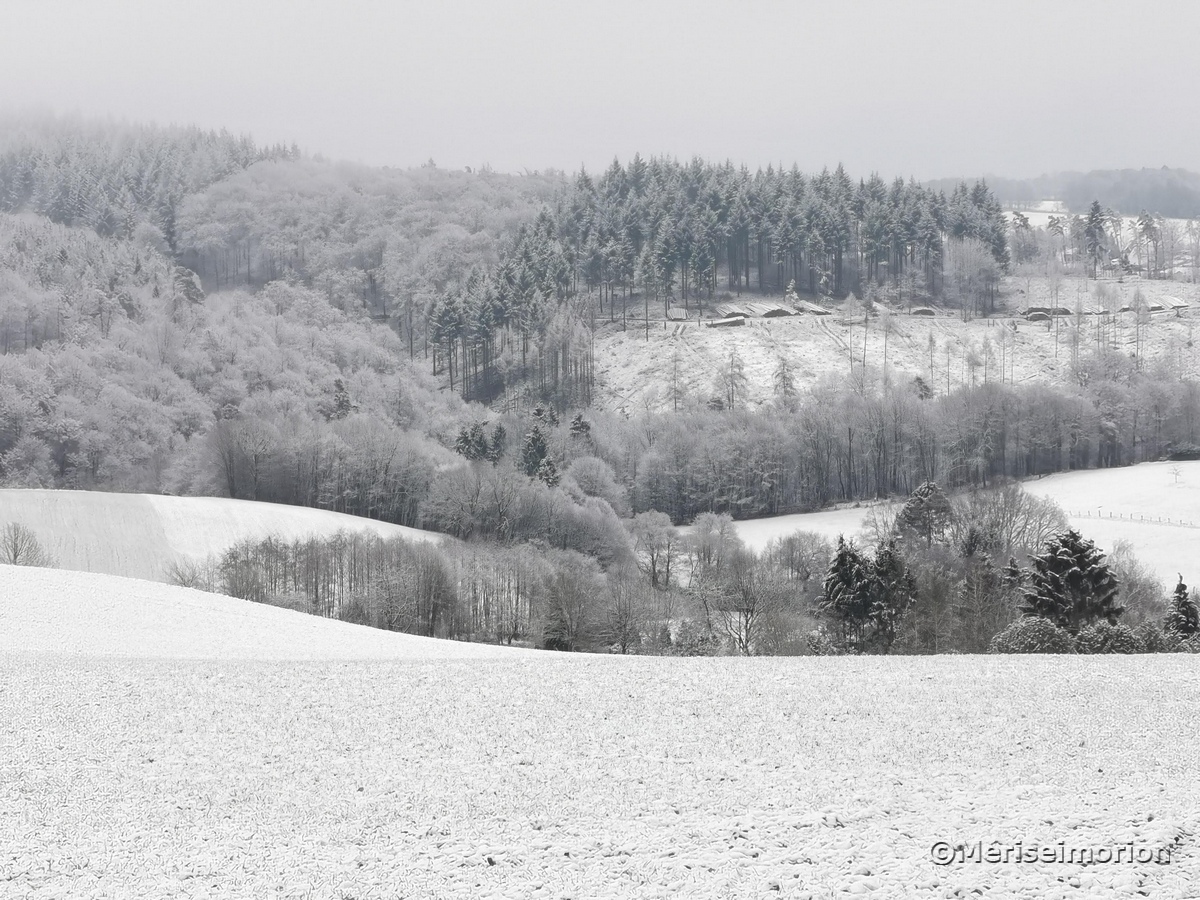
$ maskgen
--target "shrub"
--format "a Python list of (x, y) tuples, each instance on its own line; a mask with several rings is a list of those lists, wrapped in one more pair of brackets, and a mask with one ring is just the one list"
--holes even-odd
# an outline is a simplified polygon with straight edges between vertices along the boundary
[(1151, 622), (1145, 622), (1133, 631), (1141, 646), (1140, 652), (1149, 653), (1178, 652), (1181, 640), (1178, 635), (1165, 631)]
[(1200, 634), (1181, 641), (1176, 649), (1176, 652), (1200, 653)]
[(1105, 621), (1101, 621), (1081, 629), (1076, 639), (1076, 649), (1078, 653), (1095, 654), (1105, 654), (1116, 653), (1129, 654), (1142, 652), (1143, 644), (1131, 629), (1123, 625), (1113, 625)]
[(807, 635), (806, 644), (810, 654), (818, 656), (828, 656), (841, 655), (841, 651), (830, 634), (823, 628), (819, 628), (812, 631)]
[(1029, 616), (1014, 622), (994, 637), (989, 650), (994, 653), (1023, 653), (1064, 654), (1074, 652), (1073, 639), (1065, 629), (1059, 627), (1049, 620), (1038, 616)]

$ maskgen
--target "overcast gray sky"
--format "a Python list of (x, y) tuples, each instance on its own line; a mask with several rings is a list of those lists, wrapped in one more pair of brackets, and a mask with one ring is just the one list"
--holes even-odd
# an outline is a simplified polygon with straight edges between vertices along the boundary
[(843, 161), (853, 174), (915, 175), (919, 178), (987, 173), (1025, 176), (1069, 169), (1176, 166), (1200, 170), (1200, 2), (1005, 1), (1001, 2), (704, 2), (390, 2), (355, 0), (0, 0), (0, 110), (37, 109), (228, 128), (266, 142), (295, 141), (308, 151), (380, 165), (409, 166), (432, 158), (443, 167), (490, 165), (499, 170), (602, 168), (615, 156), (662, 154), (732, 160), (754, 166), (780, 161), (810, 170)]

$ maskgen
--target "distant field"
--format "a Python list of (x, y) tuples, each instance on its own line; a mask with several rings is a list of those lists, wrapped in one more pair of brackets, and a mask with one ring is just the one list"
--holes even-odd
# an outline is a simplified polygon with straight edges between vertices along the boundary
[(206, 592), (130, 578), (70, 571), (6, 566), (0, 565), (0, 655), (14, 654), (37, 657), (242, 660), (375, 660), (507, 657), (531, 653), (481, 644), (438, 640), (355, 625)]
[[(1061, 473), (1022, 483), (1030, 493), (1051, 498), (1066, 510), (1070, 524), (1108, 553), (1117, 540), (1128, 540), (1137, 555), (1170, 590), (1181, 572), (1188, 584), (1200, 585), (1200, 460), (1179, 463), (1157, 462), (1130, 467)], [(751, 549), (762, 550), (771, 539), (801, 530), (817, 532), (834, 540), (840, 533), (849, 538), (861, 535), (863, 520), (870, 510), (865, 506), (736, 522), (738, 535)]]
[[(423, 641), (179, 589), (95, 575), (0, 569), (0, 894), (8, 897), (539, 898), (946, 897), (1186, 898), (1200, 881), (1200, 747), (1194, 739), (1200, 672), (1191, 656), (701, 659), (589, 657)], [(936, 867), (929, 851), (935, 842), (1108, 851), (1125, 846), (1170, 862), (958, 862)], [(440, 658), (438, 648), (494, 658)]]
[(0, 526), (15, 521), (33, 530), (62, 568), (164, 581), (171, 563), (181, 559), (202, 560), (241, 540), (275, 535), (287, 539), (332, 535), (340, 530), (373, 532), (384, 537), (400, 537), (411, 540), (440, 540), (440, 535), (340, 513), (290, 506), (229, 499), (78, 491), (36, 490), (0, 490)]

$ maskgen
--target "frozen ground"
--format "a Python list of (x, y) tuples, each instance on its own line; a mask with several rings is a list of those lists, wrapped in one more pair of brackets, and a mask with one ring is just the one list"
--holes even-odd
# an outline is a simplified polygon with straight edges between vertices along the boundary
[[(825, 375), (848, 380), (852, 369), (861, 373), (864, 350), (869, 370), (884, 371), (884, 318), (872, 318), (865, 334), (862, 314), (849, 319), (839, 311), (825, 317), (751, 318), (743, 328), (699, 328), (693, 313), (687, 324), (654, 322), (648, 334), (632, 324), (624, 333), (619, 324), (600, 327), (595, 340), (598, 407), (636, 412), (645, 409), (666, 411), (674, 406), (670, 385), (679, 383), (681, 396), (707, 401), (715, 392), (714, 381), (735, 351), (742, 360), (748, 385), (742, 402), (754, 408), (773, 399), (773, 375), (781, 358), (789, 360), (797, 387), (807, 389)], [(887, 343), (887, 374), (893, 384), (906, 384), (919, 375), (938, 394), (966, 384), (1003, 379), (1014, 383), (1062, 381), (1070, 376), (1072, 316), (1052, 323), (1030, 324), (1014, 312), (1028, 305), (1101, 306), (1094, 279), (1063, 278), (1054, 297), (1047, 278), (1006, 278), (1002, 301), (1011, 311), (964, 323), (957, 312), (942, 311), (934, 318), (915, 317), (901, 310), (891, 315)], [(1144, 335), (1146, 359), (1168, 364), (1177, 375), (1200, 376), (1200, 341), (1193, 340), (1194, 316), (1200, 316), (1200, 292), (1195, 284), (1129, 279), (1102, 282), (1119, 304), (1130, 302), (1139, 288), (1149, 302), (1172, 296), (1191, 305), (1178, 317), (1172, 312), (1154, 313)], [(1102, 335), (1102, 343), (1120, 352), (1134, 352), (1134, 313), (1123, 313)], [(1096, 344), (1096, 317), (1085, 316), (1077, 342), (1084, 355)], [(974, 369), (966, 362), (972, 357), (980, 362)]]
[[(722, 659), (613, 658), (502, 652), (488, 659), (429, 659), (413, 638), (391, 644), (393, 658), (344, 635), (367, 631), (268, 608), (270, 623), (235, 618), (234, 602), (123, 579), (0, 568), (0, 859), (0, 895), (13, 898), (90, 897), (424, 898), (429, 897), (1027, 897), (1032, 898), (1193, 897), (1200, 874), (1200, 749), (1193, 738), (1200, 676), (1191, 656)], [(1099, 850), (1123, 846), (1170, 855), (1170, 863), (963, 862), (934, 866), (929, 849), (937, 841)], [(287, 652), (286, 617), (313, 624), (299, 661), (263, 660)], [(101, 625), (124, 604), (144, 611)], [(231, 655), (228, 641), (247, 635)]]
[(335, 512), (291, 506), (219, 498), (47, 490), (0, 490), (0, 527), (14, 521), (32, 529), (62, 568), (165, 581), (170, 563), (179, 560), (203, 560), (241, 540), (275, 535), (290, 540), (316, 535), (325, 537), (341, 530), (374, 532), (384, 537), (397, 536), (412, 540), (438, 540), (440, 535)]

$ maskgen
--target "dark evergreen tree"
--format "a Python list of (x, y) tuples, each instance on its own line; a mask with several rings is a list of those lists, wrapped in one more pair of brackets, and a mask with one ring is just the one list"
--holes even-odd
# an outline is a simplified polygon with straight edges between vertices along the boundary
[(487, 451), (487, 459), (495, 466), (503, 456), (507, 446), (507, 437), (506, 432), (502, 424), (497, 423), (493, 430)]
[(901, 531), (906, 531), (919, 537), (930, 548), (934, 540), (942, 538), (951, 522), (952, 510), (949, 500), (936, 483), (927, 481), (918, 486), (912, 493), (899, 514), (897, 525)]
[(859, 654), (864, 651), (871, 608), (868, 565), (853, 542), (848, 542), (839, 535), (837, 549), (824, 583), (824, 588), (819, 607), (829, 620), (836, 645)]
[(1171, 605), (1164, 622), (1164, 630), (1174, 633), (1186, 638), (1200, 633), (1200, 610), (1195, 600), (1191, 598), (1188, 588), (1180, 576), (1171, 601)]
[(525, 437), (521, 450), (520, 461), (520, 470), (529, 477), (536, 477), (543, 461), (548, 457), (548, 445), (545, 437), (539, 426), (535, 424)]
[(1091, 206), (1084, 227), (1085, 250), (1092, 266), (1092, 275), (1096, 276), (1099, 263), (1104, 256), (1107, 246), (1107, 220), (1099, 201), (1095, 199)]
[(823, 595), (818, 605), (828, 618), (837, 646), (856, 654), (873, 650), (885, 653), (890, 650), (904, 615), (912, 606), (916, 597), (916, 584), (894, 542), (889, 542), (878, 551), (874, 559), (866, 559), (854, 545), (839, 537), (838, 547), (825, 580)]
[(490, 450), (488, 441), (485, 435), (484, 423), (476, 422), (471, 425), (469, 429), (465, 428), (460, 431), (455, 443), (456, 452), (473, 461), (488, 459)]
[(887, 654), (895, 640), (901, 620), (916, 600), (917, 590), (915, 579), (893, 541), (890, 541), (878, 550), (872, 564), (867, 589), (869, 600), (869, 619), (872, 629), (868, 642), (869, 647)]
[(1041, 554), (1033, 558), (1021, 611), (1026, 616), (1047, 618), (1074, 636), (1081, 628), (1099, 621), (1116, 624), (1125, 609), (1118, 604), (1119, 592), (1118, 583), (1095, 544), (1072, 529), (1050, 540)]

